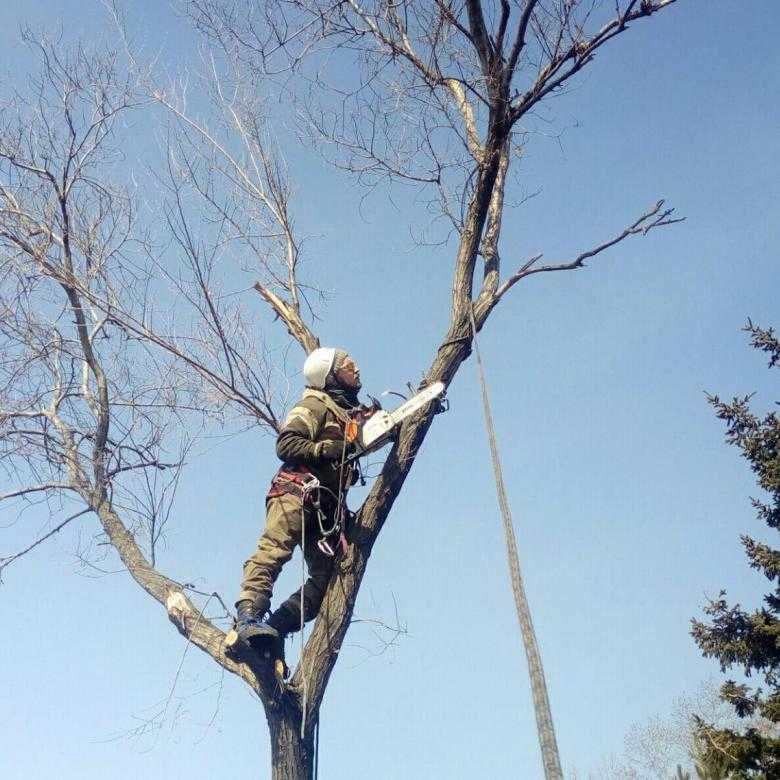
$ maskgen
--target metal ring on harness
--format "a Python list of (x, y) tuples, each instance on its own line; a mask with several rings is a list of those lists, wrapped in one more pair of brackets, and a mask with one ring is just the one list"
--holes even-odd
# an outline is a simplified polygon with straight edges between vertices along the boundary
[[(338, 534), (339, 540), (339, 546), (343, 554), (346, 554), (347, 548), (346, 538), (343, 532), (342, 520), (340, 516), (343, 509), (337, 496), (328, 488), (320, 484), (319, 480), (314, 476), (302, 486), (302, 495), (304, 502), (311, 495), (309, 503), (316, 513), (321, 538), (317, 542), (318, 549), (325, 555), (329, 557), (335, 557), (336, 550), (330, 543), (330, 538)], [(336, 500), (337, 505), (331, 527), (325, 528), (324, 521), (326, 514), (321, 505), (320, 495), (323, 490)]]

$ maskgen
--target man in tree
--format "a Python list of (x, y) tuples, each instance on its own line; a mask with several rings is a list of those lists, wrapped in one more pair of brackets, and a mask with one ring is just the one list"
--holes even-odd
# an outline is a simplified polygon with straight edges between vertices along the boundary
[[(343, 531), (346, 492), (357, 474), (346, 459), (354, 447), (346, 435), (352, 412), (359, 408), (360, 373), (353, 359), (344, 351), (332, 348), (316, 348), (305, 360), (303, 371), (307, 386), (302, 397), (289, 413), (277, 438), (276, 452), (283, 464), (274, 477), (266, 501), (266, 526), (251, 557), (245, 562), (241, 588), (236, 604), (238, 615), (237, 631), (240, 639), (251, 644), (270, 640), (282, 646), (284, 637), (317, 615), (332, 569), (335, 549)], [(303, 587), (294, 593), (266, 619), (274, 583), (284, 565), (291, 557), (296, 546), (302, 547), (309, 575)]]

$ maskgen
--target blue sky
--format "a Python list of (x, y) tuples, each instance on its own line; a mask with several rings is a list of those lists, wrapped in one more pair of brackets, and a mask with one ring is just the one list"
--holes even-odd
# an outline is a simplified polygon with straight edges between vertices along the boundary
[[(541, 193), (506, 218), (501, 252), (507, 271), (538, 251), (561, 261), (617, 232), (662, 196), (688, 221), (619, 246), (577, 273), (536, 276), (517, 286), (495, 312), (481, 339), (522, 563), (547, 676), (564, 768), (585, 770), (618, 750), (630, 725), (669, 710), (673, 699), (717, 671), (687, 636), (689, 620), (722, 587), (742, 603), (756, 604), (764, 582), (746, 567), (738, 534), (767, 538), (749, 506), (755, 483), (704, 400), (705, 389), (726, 396), (756, 391), (756, 407), (768, 408), (777, 396), (761, 356), (750, 351), (740, 329), (748, 316), (765, 325), (777, 324), (780, 175), (780, 59), (775, 42), (780, 10), (772, 0), (754, 0), (750, 14), (736, 13), (734, 2), (682, 2), (613, 43), (552, 108), (561, 141), (532, 132), (520, 171), (524, 188)], [(359, 617), (392, 619), (395, 606), (410, 632), (393, 651), (373, 657), (371, 631), (356, 625), (332, 679), (322, 711), (320, 778), (541, 778), (530, 692), (512, 601), (474, 367), (464, 365), (449, 392), (453, 409), (438, 419), (374, 552), (357, 610)], [(0, 591), (0, 618), (7, 638), (0, 673), (0, 711), (5, 712), (0, 776), (12, 778), (211, 778), (225, 773), (265, 776), (270, 753), (261, 709), (241, 683), (226, 676), (194, 648), (187, 653), (163, 730), (151, 738), (119, 738), (166, 700), (185, 646), (160, 609), (122, 574), (86, 578), (73, 557), (79, 533), (88, 538), (90, 520), (9, 569)], [(423, 250), (410, 241), (409, 225), (425, 221), (413, 192), (390, 200), (381, 188), (360, 204), (361, 191), (292, 140), (285, 148), (296, 188), (293, 205), (315, 279), (333, 292), (319, 329), (324, 342), (346, 346), (360, 362), (365, 389), (376, 394), (420, 377), (446, 324), (453, 245)], [(233, 600), (243, 562), (262, 526), (262, 495), (276, 464), (271, 440), (252, 432), (203, 447), (184, 478), (160, 568)], [(21, 21), (64, 27), (67, 36), (92, 35), (102, 26), (100, 4), (81, 0), (9, 3), (0, 7), (0, 73), (17, 84), (30, 62), (15, 42)], [(192, 41), (171, 12), (147, 1), (133, 3), (133, 29), (172, 63), (187, 63)], [(22, 523), (0, 531), (0, 555), (16, 549), (48, 519), (29, 512)], [(293, 563), (275, 591), (282, 598), (296, 585), (300, 569)]]

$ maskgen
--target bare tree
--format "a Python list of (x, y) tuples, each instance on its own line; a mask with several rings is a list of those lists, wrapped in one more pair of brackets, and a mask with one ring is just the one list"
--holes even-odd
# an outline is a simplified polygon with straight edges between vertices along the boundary
[[(721, 728), (739, 727), (739, 718), (720, 697), (718, 687), (714, 680), (706, 680), (695, 689), (676, 698), (669, 712), (632, 726), (625, 736), (623, 755), (606, 758), (586, 776), (595, 780), (605, 778), (631, 778), (668, 780), (680, 776), (679, 767), (700, 780), (719, 780), (730, 776), (728, 770), (720, 770), (707, 761), (706, 751), (707, 744), (699, 732), (702, 719)], [(751, 719), (751, 724), (760, 734), (769, 734), (772, 730), (772, 722), (757, 716)]]
[[(307, 305), (310, 289), (302, 282), (284, 165), (270, 140), (260, 93), (267, 80), (282, 81), (301, 109), (305, 128), (332, 160), (372, 187), (389, 177), (429, 188), (431, 205), (455, 239), (450, 317), (446, 332), (433, 342), (425, 381), (451, 382), (492, 311), (517, 283), (532, 274), (572, 270), (627, 238), (677, 221), (661, 200), (625, 227), (569, 260), (547, 263), (541, 255), (514, 262), (514, 271), (503, 271), (499, 246), (508, 186), (530, 122), (545, 98), (561, 90), (610, 40), (672, 4), (675, 0), (626, 0), (607, 3), (555, 0), (369, 3), (301, 1), (257, 4), (233, 0), (189, 0), (186, 9), (219, 56), (208, 59), (211, 102), (217, 110), (209, 123), (189, 114), (182, 89), (156, 87), (150, 75), (133, 62), (133, 83), (121, 80), (114, 53), (99, 58), (82, 50), (62, 61), (56, 45), (39, 45), (45, 70), (28, 95), (5, 107), (0, 135), (0, 236), (3, 316), (2, 463), (21, 485), (2, 499), (43, 496), (66, 515), (50, 534), (87, 512), (97, 515), (103, 533), (137, 583), (160, 602), (183, 635), (257, 692), (269, 723), (274, 778), (310, 778), (320, 705), (351, 620), (371, 552), (435, 416), (433, 407), (404, 425), (357, 517), (350, 552), (339, 562), (297, 669), (283, 691), (250, 654), (234, 659), (225, 654), (225, 635), (188, 596), (184, 587), (155, 568), (154, 550), (175, 484), (151, 480), (152, 473), (176, 474), (184, 457), (164, 458), (166, 447), (187, 447), (181, 431), (228, 409), (273, 431), (285, 401), (267, 350), (251, 342), (244, 313), (219, 292), (214, 275), (228, 250), (257, 269), (257, 291), (306, 352), (318, 344)], [(166, 194), (165, 224), (175, 260), (140, 228), (133, 190), (109, 184), (118, 149), (113, 138), (118, 115), (159, 104), (175, 119), (160, 183)], [(561, 777), (546, 697), (536, 697), (547, 777)], [(174, 290), (183, 308), (163, 313), (152, 304), (158, 285)], [(354, 64), (352, 83), (334, 83), (333, 61)], [(545, 688), (540, 665), (532, 665), (534, 690)], [(212, 230), (209, 242), (199, 238), (204, 223)], [(190, 210), (192, 196), (202, 205), (200, 213)]]
[(155, 569), (155, 547), (163, 532), (191, 436), (211, 417), (233, 416), (274, 431), (287, 392), (286, 381), (278, 382), (266, 348), (251, 341), (252, 328), (211, 279), (215, 258), (186, 231), (175, 190), (163, 217), (172, 243), (179, 249), (173, 269), (165, 266), (163, 250), (138, 223), (138, 195), (114, 173), (122, 152), (118, 127), (123, 116), (141, 107), (136, 78), (122, 77), (116, 52), (93, 53), (81, 47), (67, 53), (59, 44), (25, 32), (24, 38), (39, 52), (43, 67), (39, 78), (31, 80), (28, 92), (4, 104), (0, 132), (0, 224), (2, 371), (0, 398), (0, 464), (18, 487), (0, 495), (2, 501), (23, 510), (30, 501), (46, 500), (52, 513), (65, 516), (22, 550), (0, 560), (0, 571), (86, 513), (98, 516), (102, 538), (111, 544), (138, 585), (171, 609), (188, 639), (259, 690), (261, 684), (254, 669), (227, 659), (221, 649), (225, 635), (184, 596), (184, 586)]

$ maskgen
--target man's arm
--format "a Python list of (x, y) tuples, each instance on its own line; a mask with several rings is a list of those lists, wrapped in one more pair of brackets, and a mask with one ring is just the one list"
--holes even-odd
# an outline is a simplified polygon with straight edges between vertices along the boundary
[(341, 456), (341, 442), (327, 440), (317, 441), (323, 426), (326, 410), (320, 405), (305, 398), (290, 411), (277, 438), (276, 451), (279, 459), (291, 465), (302, 465), (317, 466)]

